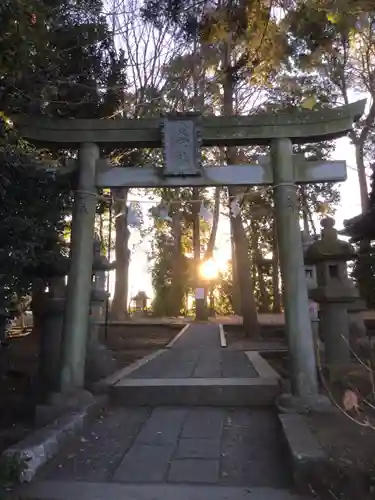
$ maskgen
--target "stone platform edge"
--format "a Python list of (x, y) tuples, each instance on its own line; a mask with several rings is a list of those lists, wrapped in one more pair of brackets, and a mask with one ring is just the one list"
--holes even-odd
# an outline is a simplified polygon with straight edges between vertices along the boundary
[(328, 462), (328, 458), (316, 438), (310, 430), (302, 414), (293, 413), (291, 414), (279, 414), (279, 419), (287, 448), (289, 453), (293, 474), (294, 483), (298, 492), (302, 494), (312, 494), (312, 484), (316, 484), (317, 480)]
[(88, 422), (95, 418), (106, 405), (108, 400), (107, 396), (101, 396), (93, 397), (93, 401), (82, 406), (68, 411), (46, 426), (41, 428), (30, 434), (25, 438), (5, 450), (2, 455), (3, 458), (13, 457), (21, 462), (25, 462), (25, 469), (20, 472), (19, 482), (29, 482), (33, 479), (41, 467), (57, 455), (66, 443), (80, 432)]
[(277, 371), (273, 369), (266, 359), (262, 357), (259, 351), (245, 351), (245, 354), (254, 368), (257, 373), (259, 378), (268, 380), (278, 385), (281, 378)]
[(157, 499), (168, 500), (285, 500), (307, 500), (299, 496), (295, 495), (287, 490), (262, 487), (249, 488), (247, 487), (204, 485), (173, 484), (136, 484), (112, 483), (69, 481), (40, 481), (26, 487), (20, 487), (16, 492), (20, 498), (32, 500), (118, 500), (122, 499), (131, 500), (153, 500)]

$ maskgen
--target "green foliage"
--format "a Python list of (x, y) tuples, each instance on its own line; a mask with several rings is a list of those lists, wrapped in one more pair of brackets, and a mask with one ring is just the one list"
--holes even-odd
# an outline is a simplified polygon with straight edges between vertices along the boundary
[(7, 0), (0, 21), (1, 32), (0, 39), (0, 51), (5, 61), (1, 67), (0, 86), (0, 109), (8, 113), (47, 114), (53, 116), (83, 117), (92, 118), (112, 115), (120, 100), (124, 81), (124, 58), (122, 52), (117, 57), (105, 17), (101, 15), (102, 4), (101, 0), (82, 0), (78, 1), (62, 0), (36, 0), (32, 3), (16, 0)]
[(7, 489), (13, 487), (19, 483), (20, 478), (22, 474), (27, 468), (27, 460), (23, 459), (17, 455), (4, 455), (0, 457), (0, 499), (2, 500), (2, 488)]
[(369, 211), (356, 225), (356, 229), (352, 235), (355, 240), (359, 239), (357, 235), (365, 242), (357, 244), (357, 258), (354, 263), (352, 274), (358, 285), (361, 296), (366, 301), (368, 309), (375, 309), (375, 243), (369, 243), (365, 239), (372, 240), (374, 233), (374, 221), (375, 215), (374, 211), (375, 207), (375, 170), (373, 167), (371, 179), (371, 188), (369, 196)]
[[(115, 54), (113, 38), (102, 12), (102, 2), (98, 0), (38, 0), (27, 2), (20, 0), (5, 0), (0, 7), (0, 68), (0, 112), (8, 116), (14, 113), (33, 115), (45, 114), (51, 117), (94, 118), (114, 116), (122, 102), (125, 82), (125, 63), (123, 53)], [(6, 120), (2, 120), (0, 133), (1, 199), (0, 203), (1, 229), (0, 288), (4, 290), (5, 306), (14, 292), (20, 295), (29, 291), (35, 275), (46, 279), (46, 272), (58, 266), (59, 258), (65, 251), (63, 235), (71, 209), (71, 192), (73, 180), (37, 168), (37, 160), (65, 155), (66, 151), (35, 151), (19, 138), (13, 130), (6, 126)], [(113, 153), (109, 148), (104, 154)]]
[(70, 179), (57, 177), (52, 173), (38, 168), (35, 155), (20, 141), (12, 130), (6, 130), (3, 120), (0, 125), (3, 129), (3, 133), (0, 137), (0, 215), (2, 222), (0, 229), (0, 287), (4, 294), (2, 298), (8, 305), (14, 292), (21, 296), (26, 293), (30, 292), (31, 281), (41, 263), (45, 266), (56, 266), (58, 262), (58, 256), (64, 253), (63, 233), (66, 223), (64, 219), (64, 212), (71, 203), (71, 193)]

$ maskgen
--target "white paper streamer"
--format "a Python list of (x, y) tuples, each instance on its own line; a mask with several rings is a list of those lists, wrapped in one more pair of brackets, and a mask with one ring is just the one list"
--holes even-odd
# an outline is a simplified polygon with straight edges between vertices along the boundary
[(211, 224), (213, 220), (213, 215), (210, 210), (209, 210), (205, 207), (203, 201), (200, 206), (199, 216), (208, 223)]
[(138, 229), (141, 227), (143, 221), (141, 216), (137, 210), (131, 205), (130, 204), (127, 208), (127, 222), (128, 226), (133, 228)]
[(238, 199), (234, 199), (231, 203), (230, 206), (230, 210), (233, 217), (235, 218), (240, 214), (241, 210), (240, 204)]
[(168, 221), (172, 221), (172, 219), (169, 215), (169, 212), (168, 207), (164, 206), (160, 206), (158, 212), (158, 218), (162, 220)]

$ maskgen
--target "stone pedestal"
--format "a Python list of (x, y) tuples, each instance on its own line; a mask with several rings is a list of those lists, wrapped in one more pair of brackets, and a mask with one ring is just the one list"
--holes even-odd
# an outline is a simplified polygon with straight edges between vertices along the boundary
[(344, 301), (341, 302), (337, 301), (328, 302), (324, 301), (320, 303), (320, 315), (321, 335), (324, 341), (325, 355), (325, 360), (328, 364), (337, 363), (346, 363), (350, 360), (349, 331), (349, 319), (347, 311), (348, 302)]
[(105, 304), (108, 297), (108, 293), (102, 290), (93, 289), (91, 293), (91, 300), (89, 322), (88, 342), (94, 342), (99, 343), (99, 331), (100, 327), (99, 322), (103, 320)]
[(40, 381), (42, 389), (45, 394), (59, 390), (59, 384), (61, 364), (62, 328), (64, 316), (65, 298), (53, 298), (47, 293), (43, 298), (33, 309), (33, 313), (37, 318), (40, 330), (39, 373)]
[(88, 342), (87, 347), (85, 369), (85, 384), (91, 384), (114, 373), (118, 367), (113, 353), (104, 345), (99, 342), (99, 326), (97, 323), (100, 313), (103, 309), (104, 304), (107, 297), (107, 293), (103, 291), (93, 290), (91, 297), (92, 301), (91, 312), (89, 323)]
[(338, 411), (327, 396), (318, 394), (313, 396), (300, 397), (296, 397), (290, 394), (282, 394), (276, 402), (277, 407), (280, 413), (297, 413), (301, 414), (318, 413), (332, 413)]

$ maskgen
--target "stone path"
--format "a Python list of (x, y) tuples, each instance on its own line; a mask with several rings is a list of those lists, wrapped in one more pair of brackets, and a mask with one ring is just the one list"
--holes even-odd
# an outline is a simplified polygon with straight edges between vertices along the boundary
[[(279, 423), (273, 408), (168, 406), (142, 407), (113, 406), (109, 408), (94, 421), (39, 473), (36, 482), (25, 489), (22, 497), (44, 500), (173, 500), (256, 500), (291, 500), (295, 497), (290, 492), (292, 480), (280, 434)], [(169, 350), (128, 375), (137, 379), (152, 377), (183, 377), (194, 379), (207, 373), (217, 377), (258, 375), (244, 353), (220, 349), (219, 331), (216, 325), (194, 325), (171, 346)]]
[(218, 325), (191, 325), (186, 333), (177, 338), (170, 348), (149, 362), (130, 374), (128, 378), (208, 378), (257, 377), (257, 373), (246, 355), (242, 352), (231, 351), (221, 348), (219, 330)]

